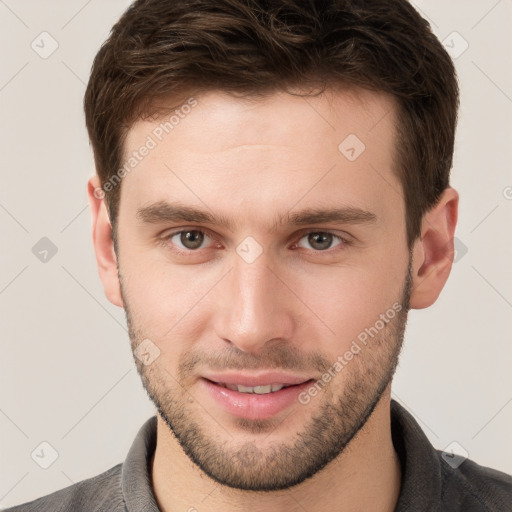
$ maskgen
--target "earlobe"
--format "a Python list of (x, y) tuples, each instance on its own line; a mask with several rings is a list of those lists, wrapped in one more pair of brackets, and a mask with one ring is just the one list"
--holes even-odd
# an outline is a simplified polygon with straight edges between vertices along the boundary
[(118, 274), (117, 258), (114, 250), (114, 246), (112, 238), (112, 228), (105, 203), (103, 198), (104, 194), (101, 188), (100, 178), (96, 175), (89, 179), (88, 184), (88, 194), (92, 218), (92, 235), (99, 275), (104, 287), (105, 294), (109, 301), (115, 305), (123, 308), (123, 303)]
[(437, 299), (447, 280), (451, 270), (454, 254), (453, 238), (457, 221), (458, 207), (458, 193), (449, 186), (442, 194), (436, 205), (423, 216), (421, 236), (415, 243), (413, 249), (412, 276), (412, 287), (410, 301), (411, 309), (421, 309), (431, 306)]

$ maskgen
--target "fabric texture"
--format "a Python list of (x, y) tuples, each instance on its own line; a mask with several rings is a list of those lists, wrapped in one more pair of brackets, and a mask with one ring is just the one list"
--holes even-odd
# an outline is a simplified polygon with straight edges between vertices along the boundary
[[(442, 511), (459, 512), (499, 512), (512, 511), (512, 476), (493, 469), (481, 466), (467, 459), (455, 469), (443, 457), (442, 452), (433, 447), (416, 421), (399, 403), (391, 401), (391, 422), (393, 442), (401, 463), (402, 475), (400, 495), (395, 512), (438, 512)], [(156, 415), (146, 421), (139, 431), (124, 462), (95, 477), (87, 479), (25, 504), (9, 508), (4, 512), (160, 512), (151, 485), (150, 463), (156, 446)]]

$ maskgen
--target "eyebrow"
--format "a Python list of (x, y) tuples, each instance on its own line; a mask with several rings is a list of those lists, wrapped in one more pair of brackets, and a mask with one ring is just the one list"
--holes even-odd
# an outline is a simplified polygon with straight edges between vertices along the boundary
[[(171, 203), (164, 201), (159, 201), (137, 209), (136, 217), (145, 223), (152, 224), (171, 222), (187, 222), (216, 225), (222, 226), (232, 231), (240, 223), (223, 215), (217, 215), (205, 210), (177, 203)], [(271, 228), (272, 232), (284, 225), (301, 226), (312, 224), (330, 223), (349, 224), (357, 224), (374, 223), (378, 217), (372, 212), (352, 207), (343, 207), (341, 208), (308, 208), (295, 212), (289, 212), (277, 215)]]

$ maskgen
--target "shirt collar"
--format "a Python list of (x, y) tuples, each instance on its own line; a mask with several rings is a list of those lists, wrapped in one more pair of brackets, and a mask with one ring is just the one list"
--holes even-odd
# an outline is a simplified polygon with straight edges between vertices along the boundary
[(437, 511), (440, 500), (442, 479), (440, 461), (436, 451), (413, 416), (395, 400), (391, 400), (391, 428), (393, 444), (400, 461), (402, 472), (402, 477), (400, 493), (395, 512), (403, 512), (415, 509), (420, 503), (422, 512)]
[(151, 461), (156, 448), (157, 417), (153, 416), (146, 421), (140, 429), (128, 453), (127, 457), (122, 466), (122, 470), (121, 481), (122, 491), (126, 507), (129, 512), (134, 512), (142, 510), (146, 512), (160, 512), (153, 491), (151, 481)]

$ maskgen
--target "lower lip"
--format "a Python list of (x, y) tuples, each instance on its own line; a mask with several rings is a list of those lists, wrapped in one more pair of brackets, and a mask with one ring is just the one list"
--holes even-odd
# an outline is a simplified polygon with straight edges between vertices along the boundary
[(235, 416), (247, 419), (256, 420), (261, 420), (271, 418), (291, 405), (298, 400), (298, 396), (311, 385), (312, 379), (301, 384), (287, 387), (275, 392), (265, 394), (245, 393), (240, 392), (229, 389), (201, 377), (200, 381), (206, 390), (219, 405), (227, 412)]

